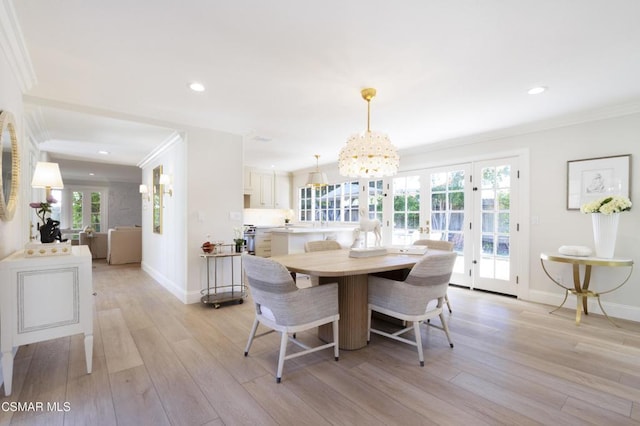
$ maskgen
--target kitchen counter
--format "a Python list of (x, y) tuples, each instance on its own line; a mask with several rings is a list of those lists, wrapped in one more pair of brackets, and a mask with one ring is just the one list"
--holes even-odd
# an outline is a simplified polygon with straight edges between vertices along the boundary
[(291, 227), (280, 227), (272, 228), (270, 232), (277, 233), (297, 234), (310, 233), (325, 233), (348, 232), (353, 232), (356, 226), (350, 227), (315, 227), (293, 226)]
[(318, 227), (292, 226), (290, 227), (278, 227), (270, 229), (271, 235), (271, 254), (275, 256), (298, 253), (303, 253), (305, 243), (309, 241), (332, 239), (337, 240), (342, 246), (346, 248), (351, 246), (354, 237), (353, 232), (356, 227)]

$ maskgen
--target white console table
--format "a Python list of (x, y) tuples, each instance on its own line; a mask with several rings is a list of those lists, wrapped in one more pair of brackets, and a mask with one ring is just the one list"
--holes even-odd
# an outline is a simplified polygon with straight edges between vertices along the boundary
[(10, 396), (12, 389), (13, 361), (14, 350), (23, 345), (76, 334), (84, 333), (84, 339), (87, 373), (92, 372), (93, 337), (93, 309), (92, 256), (87, 246), (73, 246), (70, 255), (25, 258), (23, 250), (14, 253), (0, 262), (0, 349), (2, 353), (2, 373), (4, 379), (5, 395)]

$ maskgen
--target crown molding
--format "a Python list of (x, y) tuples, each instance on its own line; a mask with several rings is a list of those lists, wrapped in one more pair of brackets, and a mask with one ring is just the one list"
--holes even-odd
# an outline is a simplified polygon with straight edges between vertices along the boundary
[(137, 165), (139, 168), (143, 168), (171, 147), (183, 140), (183, 137), (181, 133), (177, 131), (175, 131), (168, 137), (155, 149), (141, 160)]
[(25, 130), (28, 137), (38, 145), (43, 143), (51, 139), (43, 116), (42, 107), (27, 104), (24, 106), (25, 112), (24, 118), (25, 122)]
[(407, 148), (399, 151), (400, 156), (411, 155), (455, 147), (498, 140), (506, 138), (536, 133), (553, 129), (571, 126), (629, 115), (640, 113), (640, 99), (627, 102), (611, 105), (603, 107), (560, 116), (538, 121), (496, 130), (453, 139), (436, 141)]
[(36, 75), (29, 55), (15, 11), (11, 0), (0, 0), (0, 46), (4, 52), (11, 68), (18, 82), (21, 92), (25, 93), (30, 90), (37, 81)]

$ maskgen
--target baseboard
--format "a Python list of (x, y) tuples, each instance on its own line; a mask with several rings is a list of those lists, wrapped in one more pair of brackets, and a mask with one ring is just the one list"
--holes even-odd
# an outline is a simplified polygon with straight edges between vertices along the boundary
[(184, 303), (194, 303), (188, 301), (189, 299), (187, 294), (182, 287), (179, 286), (162, 274), (144, 262), (141, 263), (141, 268), (147, 273), (156, 281), (166, 289), (177, 298)]
[[(606, 310), (608, 316), (627, 320), (640, 322), (640, 308), (638, 307), (608, 302), (601, 298), (602, 307)], [(530, 290), (527, 299), (521, 299), (533, 302), (546, 304), (552, 307), (556, 307), (560, 305), (564, 298), (563, 294), (545, 292), (533, 290)], [(588, 303), (588, 307), (589, 311), (598, 314), (602, 313), (595, 298), (589, 298)], [(569, 294), (564, 307), (572, 309), (576, 309), (577, 299), (575, 295)]]

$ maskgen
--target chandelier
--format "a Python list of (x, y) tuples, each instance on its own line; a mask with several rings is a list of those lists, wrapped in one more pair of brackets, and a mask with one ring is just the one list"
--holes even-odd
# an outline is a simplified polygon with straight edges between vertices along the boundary
[(366, 178), (390, 176), (397, 174), (399, 163), (399, 156), (395, 147), (391, 143), (387, 135), (370, 131), (370, 101), (376, 94), (376, 90), (372, 88), (366, 88), (361, 91), (362, 97), (367, 103), (367, 129), (365, 133), (353, 135), (348, 139), (347, 143), (340, 152), (338, 161), (340, 174), (344, 176)]
[(328, 184), (327, 174), (319, 171), (319, 167), (318, 162), (320, 156), (316, 154), (315, 156), (316, 160), (316, 171), (309, 173), (307, 184), (307, 186), (317, 188), (329, 185)]

